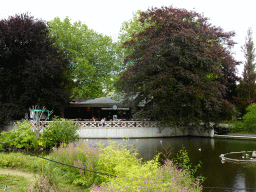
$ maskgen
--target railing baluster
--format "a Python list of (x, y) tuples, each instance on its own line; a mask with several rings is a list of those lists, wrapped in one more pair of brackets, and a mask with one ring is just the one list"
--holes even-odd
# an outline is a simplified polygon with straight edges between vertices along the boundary
[[(157, 122), (155, 121), (105, 121), (105, 125), (104, 127), (113, 127), (117, 128), (130, 127), (157, 127)], [(75, 126), (76, 125), (78, 125), (82, 128), (93, 127), (103, 127), (102, 123), (101, 121), (74, 121)], [(50, 124), (48, 123), (53, 121), (47, 121), (46, 120), (45, 125), (46, 125)], [(40, 121), (40, 126), (42, 123), (42, 121)]]

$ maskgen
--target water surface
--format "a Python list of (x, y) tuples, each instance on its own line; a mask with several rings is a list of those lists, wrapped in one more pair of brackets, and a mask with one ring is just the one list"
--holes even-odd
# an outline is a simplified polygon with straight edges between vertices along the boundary
[[(250, 151), (256, 150), (256, 141), (242, 140), (220, 139), (196, 137), (176, 137), (172, 138), (158, 138), (128, 139), (127, 141), (124, 139), (111, 139), (119, 143), (123, 143), (128, 142), (128, 144), (132, 144), (138, 151), (139, 157), (145, 160), (151, 160), (159, 152), (161, 152), (168, 156), (170, 151), (169, 159), (175, 158), (178, 151), (184, 146), (188, 153), (190, 159), (193, 165), (197, 165), (201, 160), (202, 164), (202, 167), (198, 169), (197, 175), (202, 175), (206, 178), (202, 186), (209, 187), (240, 188), (255, 188), (255, 190), (250, 190), (251, 191), (256, 191), (256, 162), (247, 163), (233, 162), (228, 162), (222, 163), (219, 155), (231, 152)], [(92, 145), (98, 142), (108, 144), (108, 139), (84, 139), (88, 144)], [(221, 191), (249, 191), (249, 190), (236, 190), (212, 189), (214, 190), (204, 189), (204, 191), (210, 191), (214, 192)]]

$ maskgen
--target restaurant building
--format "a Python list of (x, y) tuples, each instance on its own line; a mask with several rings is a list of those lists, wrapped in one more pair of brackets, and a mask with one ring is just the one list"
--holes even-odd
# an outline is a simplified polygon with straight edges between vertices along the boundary
[(115, 96), (105, 96), (107, 97), (102, 97), (98, 98), (85, 100), (83, 99), (73, 99), (70, 103), (65, 109), (64, 116), (64, 118), (71, 119), (88, 120), (92, 120), (94, 117), (96, 120), (100, 120), (105, 117), (107, 121), (116, 120), (130, 120), (131, 116), (131, 111), (129, 107), (125, 106), (120, 98), (119, 99)]

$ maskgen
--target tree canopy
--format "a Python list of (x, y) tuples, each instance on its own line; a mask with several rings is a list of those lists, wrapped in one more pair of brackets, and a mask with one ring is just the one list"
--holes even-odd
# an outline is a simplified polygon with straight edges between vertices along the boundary
[[(93, 30), (89, 29), (87, 25), (83, 24), (79, 21), (77, 22), (71, 23), (71, 20), (67, 17), (62, 21), (57, 17), (51, 21), (47, 22), (50, 28), (50, 37), (57, 38), (54, 45), (59, 49), (64, 51), (68, 51), (68, 58), (71, 60), (73, 69), (72, 72), (72, 77), (75, 82), (75, 86), (72, 90), (72, 97), (81, 98), (93, 98), (103, 96), (108, 92), (112, 90), (121, 62), (116, 55), (118, 54), (117, 44), (113, 43), (111, 38), (97, 33)], [(105, 92), (103, 91), (105, 88)]]
[(49, 36), (48, 28), (44, 21), (35, 19), (27, 14), (23, 14), (19, 15), (11, 16), (7, 19), (0, 20), (0, 117), (3, 119), (14, 119), (24, 117), (25, 114), (32, 105), (44, 106), (48, 109), (54, 109), (55, 112), (62, 111), (64, 106), (69, 102), (70, 96), (70, 91), (72, 84), (70, 73), (70, 63), (68, 59), (66, 59), (67, 55), (53, 46), (54, 42)]
[(242, 48), (243, 51), (245, 55), (245, 62), (244, 66), (243, 77), (240, 81), (240, 83), (238, 87), (237, 86), (237, 91), (238, 93), (236, 98), (235, 96), (235, 102), (237, 109), (241, 114), (242, 116), (246, 114), (246, 109), (250, 104), (255, 102), (256, 100), (256, 88), (255, 79), (256, 81), (255, 64), (254, 62), (255, 58), (255, 51), (254, 44), (252, 38), (252, 31), (248, 30), (245, 44)]
[(135, 116), (139, 117), (155, 119), (180, 125), (201, 120), (205, 122), (216, 121), (225, 116), (230, 118), (234, 111), (234, 107), (230, 102), (223, 98), (223, 96), (227, 89), (227, 80), (224, 75), (224, 70), (231, 76), (235, 76), (235, 67), (236, 63), (231, 54), (230, 49), (235, 43), (231, 40), (235, 32), (225, 32), (220, 28), (211, 25), (205, 17), (193, 11), (188, 11), (184, 9), (178, 9), (171, 7), (164, 7), (160, 8), (152, 8), (140, 13), (139, 21), (143, 29), (132, 34), (130, 39), (123, 43), (123, 47), (133, 50), (125, 59), (125, 62), (130, 64), (118, 82), (120, 90), (124, 93), (125, 99), (133, 108)]

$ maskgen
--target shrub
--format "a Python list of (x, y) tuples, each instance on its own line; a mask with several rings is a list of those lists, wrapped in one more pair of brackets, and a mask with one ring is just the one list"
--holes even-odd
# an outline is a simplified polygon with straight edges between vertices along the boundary
[[(190, 177), (193, 178), (195, 173), (196, 173), (198, 168), (201, 167), (201, 162), (193, 168), (188, 155), (188, 152), (186, 151), (184, 146), (182, 146), (182, 148), (177, 154), (175, 160), (174, 158), (174, 163), (181, 169), (187, 172)], [(198, 177), (202, 180), (205, 179), (201, 176)]]
[(127, 170), (125, 169), (129, 169), (133, 166), (137, 166), (141, 164), (141, 159), (138, 158), (138, 154), (137, 150), (134, 149), (132, 145), (125, 144), (121, 144), (117, 145), (116, 142), (110, 141), (109, 146), (106, 146), (98, 144), (98, 145), (100, 152), (98, 164), (100, 170), (109, 174), (119, 176), (123, 176), (127, 174)]
[(195, 178), (192, 175), (196, 169), (192, 169), (188, 156), (184, 148), (180, 151), (177, 158), (180, 164), (178, 167), (171, 161), (167, 159), (162, 167), (159, 161), (160, 152), (153, 160), (143, 162), (138, 157), (138, 152), (130, 145), (118, 145), (114, 142), (111, 142), (109, 146), (99, 145), (96, 147), (92, 147), (84, 142), (78, 142), (76, 145), (72, 143), (68, 144), (66, 147), (62, 146), (54, 149), (54, 150), (49, 156), (50, 159), (66, 164), (98, 172), (116, 175), (118, 177), (102, 175), (98, 173), (94, 173), (44, 160), (19, 153), (11, 153), (7, 154), (3, 153), (0, 156), (0, 167), (23, 168), (35, 172), (39, 172), (43, 168), (43, 172), (38, 179), (35, 185), (31, 186), (31, 191), (36, 190), (40, 191), (45, 185), (57, 190), (55, 183), (67, 182), (83, 186), (89, 190), (94, 191), (201, 191), (200, 182)]
[(79, 136), (77, 133), (77, 131), (80, 127), (78, 125), (74, 125), (74, 124), (71, 120), (56, 118), (54, 118), (52, 122), (49, 122), (48, 126), (49, 128), (44, 130), (47, 130), (42, 133), (42, 139), (44, 143), (47, 148), (59, 147), (61, 143), (67, 144), (70, 142), (72, 142), (78, 140)]
[[(42, 148), (46, 148), (50, 149), (54, 147), (58, 147), (62, 143), (67, 144), (70, 142), (78, 140), (79, 136), (77, 133), (77, 131), (80, 127), (74, 124), (72, 121), (68, 120), (55, 118), (53, 122), (49, 122), (49, 123), (40, 134), (39, 140), (33, 130), (29, 121), (25, 120), (22, 122), (15, 123), (16, 129), (8, 132), (2, 132), (0, 135), (0, 142), (5, 143), (12, 146), (16, 148), (20, 148), (30, 150), (38, 149)], [(7, 145), (0, 144), (0, 148), (7, 148)]]
[(234, 121), (234, 122), (230, 124), (228, 128), (229, 132), (234, 133), (246, 133), (248, 132), (245, 127), (242, 121)]
[[(99, 145), (95, 147), (91, 147), (84, 142), (78, 142), (77, 145), (70, 143), (65, 147), (61, 146), (60, 148), (56, 149), (50, 154), (50, 159), (61, 162), (78, 167), (99, 172), (123, 177), (128, 173), (130, 169), (136, 170), (142, 164), (140, 159), (137, 158), (138, 154), (136, 150), (132, 146), (128, 145), (117, 145), (112, 141), (109, 146), (105, 147), (104, 145), (97, 144)], [(53, 174), (55, 178), (63, 181), (85, 186), (87, 188), (94, 184), (97, 185), (101, 185), (101, 184), (109, 181), (113, 176), (99, 174), (81, 170), (76, 169), (71, 167), (60, 165), (50, 162), (46, 163), (46, 168)], [(151, 171), (144, 169), (144, 173), (148, 173)]]
[[(15, 123), (15, 125), (16, 129), (8, 132), (1, 132), (0, 137), (0, 141), (5, 144), (13, 146), (17, 148), (30, 149), (35, 149), (43, 147), (43, 143), (37, 139), (36, 135), (32, 131), (30, 122), (27, 120), (25, 120), (22, 122), (19, 121)], [(7, 148), (7, 146), (2, 144), (1, 143), (1, 148)]]
[(152, 160), (143, 163), (141, 159), (139, 159), (137, 151), (130, 145), (118, 145), (114, 142), (110, 142), (109, 146), (100, 145), (99, 143), (97, 147), (91, 147), (82, 141), (76, 144), (70, 144), (65, 147), (61, 146), (60, 148), (56, 149), (50, 154), (50, 159), (78, 167), (117, 176), (117, 177), (95, 173), (85, 171), (62, 165), (59, 165), (52, 162), (47, 162), (46, 167), (51, 173), (54, 180), (60, 180), (84, 186), (92, 191), (163, 191), (186, 191), (201, 191), (200, 184), (192, 175), (195, 169), (192, 169), (186, 151), (181, 152), (179, 157), (186, 161), (182, 164), (183, 170), (174, 165), (172, 161), (167, 160), (163, 167), (159, 162), (159, 154)]
[(256, 103), (254, 103), (250, 105), (246, 108), (247, 113), (243, 116), (242, 121), (237, 121), (233, 122), (229, 128), (230, 132), (248, 133), (256, 133)]
[[(106, 182), (100, 186), (94, 185), (88, 189), (91, 191), (154, 191), (192, 191), (190, 192), (202, 191), (201, 185), (199, 181), (203, 179), (203, 177), (200, 179), (194, 178), (193, 175), (197, 169), (201, 164), (192, 169), (189, 158), (185, 149), (184, 148), (178, 153), (177, 157), (178, 163), (180, 163), (179, 167), (172, 162), (174, 161), (166, 160), (163, 166), (160, 165), (159, 160), (160, 153), (152, 160), (143, 163), (138, 158), (136, 163), (131, 164), (123, 163), (129, 166), (122, 166), (118, 168), (122, 171), (116, 173), (118, 177), (112, 177)], [(109, 156), (113, 157), (113, 153)]]
[(249, 132), (256, 133), (256, 104), (254, 103), (250, 105), (246, 108), (247, 113), (243, 116), (243, 124), (245, 128), (246, 131)]
[(174, 191), (172, 192), (181, 191), (192, 191), (190, 192), (202, 191), (202, 189), (199, 180), (194, 180), (196, 179), (191, 178), (189, 172), (179, 169), (174, 165), (172, 161), (166, 160), (164, 166), (159, 166), (158, 159), (157, 155), (156, 158), (143, 164), (136, 166), (131, 167), (123, 177), (111, 178), (109, 182), (102, 185), (103, 186), (98, 186), (94, 185), (88, 189), (91, 191), (112, 191), (116, 192), (121, 191), (142, 191)]

